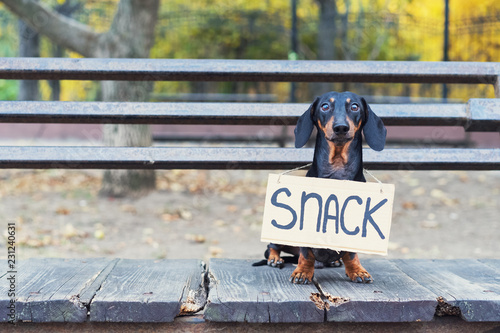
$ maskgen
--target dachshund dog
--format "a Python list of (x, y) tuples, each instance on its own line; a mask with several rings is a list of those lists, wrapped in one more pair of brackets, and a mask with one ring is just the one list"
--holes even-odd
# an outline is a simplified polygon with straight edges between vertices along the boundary
[[(308, 141), (315, 126), (317, 130), (316, 141), (312, 165), (307, 173), (306, 177), (315, 177), (366, 182), (363, 174), (362, 153), (362, 131), (368, 146), (376, 151), (380, 151), (385, 147), (386, 129), (382, 121), (371, 109), (364, 98), (350, 92), (329, 92), (315, 99), (308, 109), (299, 119), (295, 131), (295, 148), (302, 148)], [(315, 262), (322, 262), (330, 265), (341, 258), (345, 266), (346, 274), (353, 282), (363, 282), (368, 283), (373, 281), (372, 277), (362, 266), (356, 253), (304, 247), (294, 247), (275, 244), (270, 243), (266, 252), (267, 264), (273, 267), (283, 267), (285, 260), (280, 257), (281, 250), (298, 256), (298, 265), (290, 277), (291, 283), (306, 284), (311, 282), (314, 274)]]

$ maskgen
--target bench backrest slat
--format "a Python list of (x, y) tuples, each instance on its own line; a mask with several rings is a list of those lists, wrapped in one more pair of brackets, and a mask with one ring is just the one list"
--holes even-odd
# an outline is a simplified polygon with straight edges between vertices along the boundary
[[(92, 168), (101, 169), (229, 169), (289, 169), (311, 163), (314, 149), (274, 148), (186, 147), (101, 147), (90, 146), (84, 147), (14, 147), (8, 146), (0, 148), (0, 168), (20, 168), (24, 169), (39, 168), (88, 169)], [(369, 169), (398, 170), (430, 170), (434, 169), (451, 170), (489, 170), (500, 169), (500, 156), (498, 149), (454, 149), (438, 148), (422, 150), (418, 149), (386, 149), (381, 152), (375, 152), (367, 148), (363, 150), (364, 162), (365, 167)]]
[(500, 63), (486, 62), (415, 62), (403, 61), (399, 62), (381, 61), (298, 61), (276, 60), (217, 60), (195, 59), (108, 59), (86, 58), (82, 59), (60, 58), (2, 58), (0, 65), (0, 79), (97, 80), (175, 81), (255, 81), (334, 82), (383, 82), (406, 83), (453, 83), (476, 84), (496, 84), (500, 73)]
[[(309, 104), (249, 103), (159, 103), (103, 102), (7, 102), (0, 102), (0, 122), (9, 123), (103, 123), (142, 124), (197, 124), (266, 125), (295, 125), (299, 116), (308, 108)], [(468, 130), (483, 131), (500, 131), (500, 99), (472, 99), (468, 105), (464, 104), (373, 104), (372, 108), (383, 120), (386, 125), (415, 126), (461, 126)]]

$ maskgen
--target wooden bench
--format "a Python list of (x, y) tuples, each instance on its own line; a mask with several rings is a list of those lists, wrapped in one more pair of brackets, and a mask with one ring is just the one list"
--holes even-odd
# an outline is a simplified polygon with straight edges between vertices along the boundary
[[(364, 260), (363, 265), (377, 275), (375, 284), (354, 284), (346, 280), (342, 269), (317, 270), (315, 285), (294, 286), (287, 281), (293, 267), (288, 266), (281, 270), (264, 267), (251, 267), (249, 260), (212, 259), (207, 265), (198, 260), (53, 259), (32, 259), (16, 264), (14, 272), (3, 272), (0, 282), (0, 321), (7, 323), (11, 312), (10, 283), (13, 275), (16, 282), (15, 320), (17, 330), (32, 329), (32, 323), (47, 323), (40, 327), (60, 330), (86, 328), (96, 330), (125, 329), (117, 323), (128, 322), (131, 330), (147, 327), (169, 330), (228, 329), (241, 330), (305, 329), (291, 323), (310, 323), (305, 327), (319, 331), (329, 331), (333, 328), (323, 322), (339, 322), (347, 332), (367, 328), (380, 331), (412, 329), (449, 328), (492, 330), (500, 328), (500, 260)], [(467, 131), (500, 132), (500, 63), (350, 62), (215, 60), (87, 59), (44, 59), (2, 58), (0, 62), (0, 79), (128, 80), (171, 81), (246, 81), (447, 83), (487, 84), (495, 86), (497, 99), (471, 99), (465, 104), (439, 104), (371, 105), (387, 126), (461, 126)], [(0, 150), (0, 168), (137, 169), (288, 169), (308, 164), (312, 159), (312, 149), (260, 147), (74, 147), (2, 146)], [(191, 103), (13, 102), (0, 102), (0, 123), (108, 123), (141, 124), (293, 125), (308, 105), (302, 104), (245, 103), (244, 107), (234, 108), (234, 103)], [(454, 148), (390, 148), (378, 153), (365, 149), (363, 153), (367, 169), (402, 170), (500, 170), (500, 149)], [(79, 327), (57, 323), (80, 323)], [(157, 323), (140, 327), (142, 322)], [(440, 314), (452, 317), (439, 319)]]

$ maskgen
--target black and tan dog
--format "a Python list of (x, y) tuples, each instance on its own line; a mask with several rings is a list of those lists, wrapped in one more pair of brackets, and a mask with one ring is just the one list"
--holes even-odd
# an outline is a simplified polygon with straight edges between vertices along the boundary
[[(299, 118), (295, 131), (295, 148), (301, 148), (306, 144), (312, 134), (313, 128), (317, 127), (317, 133), (313, 163), (306, 176), (311, 177), (327, 178), (365, 182), (362, 160), (362, 131), (368, 146), (377, 151), (381, 151), (385, 147), (386, 129), (380, 118), (373, 113), (365, 99), (351, 92), (329, 92), (315, 99), (307, 111)], [(315, 261), (329, 264), (342, 259), (348, 277), (355, 282), (372, 282), (372, 276), (361, 266), (357, 253), (303, 247), (299, 248), (275, 244), (269, 244), (266, 256), (268, 265), (275, 267), (283, 267), (284, 261), (280, 256), (281, 251), (299, 255), (297, 267), (290, 277), (292, 283), (311, 283), (314, 273)]]

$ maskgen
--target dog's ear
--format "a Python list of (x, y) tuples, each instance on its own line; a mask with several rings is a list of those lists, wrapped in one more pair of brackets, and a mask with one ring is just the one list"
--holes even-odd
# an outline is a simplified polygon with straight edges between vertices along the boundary
[(370, 107), (366, 102), (364, 98), (361, 98), (366, 113), (365, 117), (365, 123), (363, 127), (363, 132), (365, 139), (367, 143), (372, 149), (376, 151), (380, 151), (384, 149), (386, 139), (386, 135), (387, 131), (381, 119), (372, 111)]
[(296, 127), (294, 131), (295, 135), (295, 148), (301, 148), (306, 144), (310, 137), (314, 126), (312, 118), (313, 113), (316, 107), (320, 97), (317, 97), (307, 110), (302, 114), (297, 123)]

